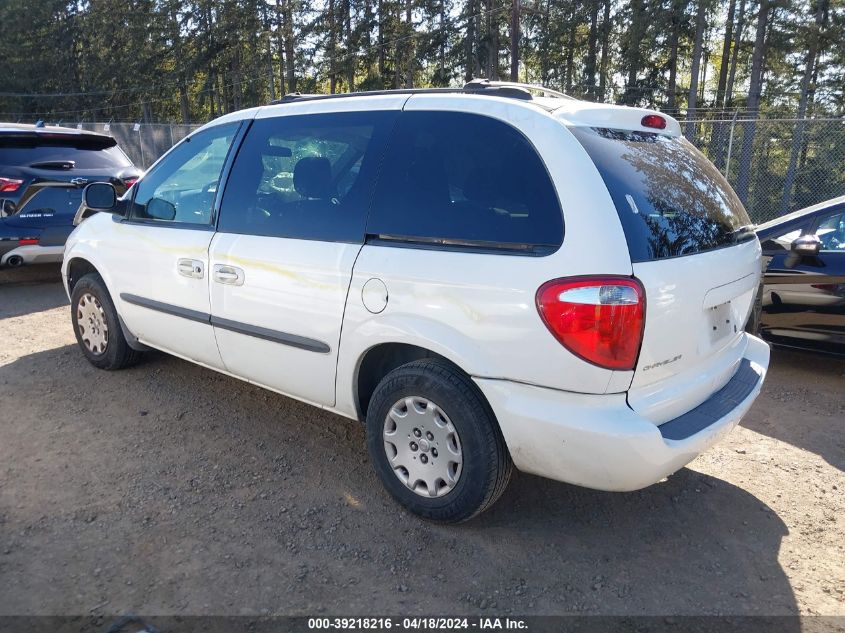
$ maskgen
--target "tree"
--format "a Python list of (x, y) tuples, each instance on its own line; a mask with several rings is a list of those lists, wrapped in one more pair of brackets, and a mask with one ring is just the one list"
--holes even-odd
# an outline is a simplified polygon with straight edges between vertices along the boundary
[(762, 91), (763, 67), (766, 50), (766, 32), (770, 8), (769, 0), (760, 0), (757, 21), (756, 37), (752, 57), (751, 70), (749, 80), (749, 92), (746, 107), (749, 120), (744, 129), (737, 181), (737, 193), (744, 205), (748, 198), (750, 172), (756, 126), (755, 118), (759, 112), (760, 97)]

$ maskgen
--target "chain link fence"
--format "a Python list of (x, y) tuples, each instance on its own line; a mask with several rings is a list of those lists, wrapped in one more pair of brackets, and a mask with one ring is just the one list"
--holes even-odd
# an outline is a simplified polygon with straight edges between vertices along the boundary
[(745, 205), (753, 222), (761, 223), (801, 208), (845, 194), (845, 118), (789, 119), (750, 119), (737, 117), (732, 119), (687, 121), (681, 122), (684, 133), (725, 175)]
[(78, 129), (108, 134), (114, 137), (121, 148), (139, 168), (146, 169), (171, 147), (193, 131), (199, 128), (199, 124), (184, 125), (176, 124), (154, 124), (115, 122), (97, 122), (95, 123), (81, 123), (74, 126)]
[[(685, 134), (723, 172), (746, 206), (753, 222), (760, 223), (813, 204), (845, 194), (845, 118), (787, 119), (751, 119), (736, 117), (729, 119), (710, 119), (680, 122)], [(81, 129), (110, 133), (136, 165), (145, 169), (174, 144), (196, 129), (198, 125), (120, 123), (81, 123)]]

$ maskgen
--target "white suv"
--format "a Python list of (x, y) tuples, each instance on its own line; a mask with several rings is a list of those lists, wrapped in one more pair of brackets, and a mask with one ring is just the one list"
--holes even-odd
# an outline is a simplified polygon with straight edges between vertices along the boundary
[(583, 102), (525, 86), (474, 81), (463, 88), (327, 96), (291, 95), (280, 103), (229, 114), (206, 125), (170, 150), (118, 201), (108, 184), (89, 184), (79, 218), (100, 210), (77, 228), (67, 243), (63, 271), (78, 345), (93, 364), (104, 369), (124, 368), (149, 346), (365, 423), (370, 456), (383, 485), (403, 505), (427, 519), (465, 521), (490, 506), (506, 487), (512, 468), (596, 489), (623, 491), (645, 487), (674, 472), (731, 431), (759, 393), (769, 361), (768, 345), (743, 331), (760, 281), (760, 248), (740, 201), (716, 169), (681, 136), (677, 121), (653, 111)]

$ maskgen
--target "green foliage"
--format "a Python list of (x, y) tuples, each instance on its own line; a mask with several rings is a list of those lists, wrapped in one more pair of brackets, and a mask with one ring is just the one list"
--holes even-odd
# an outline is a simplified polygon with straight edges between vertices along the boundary
[[(512, 0), (41, 0), (4, 0), (0, 5), (0, 55), (8, 72), (0, 98), (0, 119), (81, 121), (85, 120), (202, 121), (236, 109), (262, 104), (293, 90), (319, 92), (455, 85), (476, 76), (506, 79), (511, 71)], [(543, 83), (589, 99), (661, 107), (682, 116), (687, 105), (696, 36), (702, 37), (696, 115), (717, 118), (725, 110), (745, 109), (759, 0), (736, 1), (737, 14), (731, 25), (726, 20), (729, 0), (520, 0), (517, 5), (519, 30), (519, 80)], [(828, 0), (823, 25), (814, 24), (815, 0), (777, 0), (771, 3), (763, 54), (762, 113), (795, 113), (800, 99), (806, 51), (813, 36), (820, 40), (810, 85), (807, 114), (840, 115), (845, 106), (841, 80), (845, 59), (845, 0)], [(717, 99), (716, 84), (720, 69), (736, 54), (736, 77), (724, 99)], [(721, 56), (727, 29), (739, 21), (742, 6), (743, 33), (729, 33), (728, 57)], [(703, 1), (707, 28), (697, 34), (695, 15)]]

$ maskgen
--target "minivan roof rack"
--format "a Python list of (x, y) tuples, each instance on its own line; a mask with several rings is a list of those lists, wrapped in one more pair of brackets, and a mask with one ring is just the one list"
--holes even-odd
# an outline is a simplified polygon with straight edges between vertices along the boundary
[(533, 99), (532, 91), (557, 98), (574, 99), (573, 97), (557, 91), (537, 85), (508, 82), (493, 81), (486, 79), (474, 79), (459, 87), (424, 88), (414, 89), (397, 89), (355, 92), (348, 93), (320, 94), (295, 92), (286, 94), (282, 98), (272, 101), (270, 105), (276, 105), (304, 101), (363, 96), (430, 94), (442, 94), (481, 93), (529, 101)]
[(504, 81), (496, 81), (487, 79), (477, 78), (466, 83), (463, 87), (463, 91), (497, 90), (516, 89), (530, 93), (532, 92), (539, 92), (544, 96), (572, 100), (576, 100), (575, 98), (562, 92), (558, 91), (539, 85), (525, 83)]

